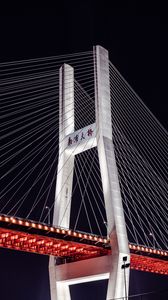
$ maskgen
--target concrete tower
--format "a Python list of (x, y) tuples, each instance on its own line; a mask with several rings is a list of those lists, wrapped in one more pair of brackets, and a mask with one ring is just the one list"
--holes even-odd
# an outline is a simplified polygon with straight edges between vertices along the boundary
[[(129, 280), (129, 268), (122, 270), (123, 261), (123, 257), (127, 257), (127, 263), (129, 263), (130, 259), (126, 229), (117, 170), (112, 139), (111, 106), (110, 94), (109, 63), (108, 51), (99, 46), (95, 46), (93, 51), (94, 55), (95, 81), (95, 97), (96, 119), (95, 124), (90, 124), (84, 128), (74, 132), (74, 72), (71, 66), (64, 64), (60, 69), (60, 123), (59, 146), (59, 154), (58, 171), (54, 212), (53, 225), (69, 228), (70, 222), (70, 207), (74, 165), (74, 156), (79, 153), (91, 148), (97, 146), (98, 152), (104, 197), (107, 219), (107, 229), (110, 237), (112, 249), (112, 255), (98, 258), (89, 259), (89, 263), (82, 261), (65, 264), (57, 266), (53, 257), (50, 257), (49, 270), (50, 276), (51, 300), (71, 300), (70, 296), (69, 285), (73, 284), (105, 279), (109, 280), (106, 300), (122, 297), (127, 297)], [(82, 140), (80, 138), (75, 146), (68, 141), (73, 141), (75, 136), (87, 132), (90, 128), (93, 134)]]

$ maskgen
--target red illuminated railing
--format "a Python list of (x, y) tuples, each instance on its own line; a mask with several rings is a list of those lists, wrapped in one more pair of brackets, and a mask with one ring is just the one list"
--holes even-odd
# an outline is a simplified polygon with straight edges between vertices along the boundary
[[(68, 229), (51, 226), (44, 224), (18, 218), (11, 217), (4, 215), (0, 215), (0, 247), (16, 250), (36, 253), (46, 255), (53, 255), (62, 258), (66, 258), (66, 262), (78, 261), (81, 260), (111, 254), (111, 249), (110, 242), (107, 238)], [(129, 244), (131, 255), (131, 268), (138, 270), (168, 275), (168, 251), (164, 251), (160, 249), (155, 249), (139, 245)]]
[(5, 216), (6, 215), (0, 215), (0, 247), (23, 251), (32, 252), (40, 254), (52, 255), (56, 256), (69, 258), (69, 261), (75, 261), (92, 257), (95, 257), (109, 254), (111, 252), (109, 243), (107, 239), (99, 236), (71, 230), (63, 228), (60, 228), (27, 220)]

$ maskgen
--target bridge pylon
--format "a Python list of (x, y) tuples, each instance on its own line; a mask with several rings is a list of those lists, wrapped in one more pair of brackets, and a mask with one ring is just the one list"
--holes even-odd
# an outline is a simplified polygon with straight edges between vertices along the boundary
[(97, 147), (99, 159), (106, 213), (107, 217), (107, 231), (110, 238), (112, 250), (112, 255), (89, 259), (89, 263), (82, 261), (75, 262), (59, 265), (55, 265), (55, 257), (50, 257), (49, 267), (51, 300), (71, 300), (69, 286), (74, 284), (93, 281), (97, 280), (108, 279), (107, 300), (123, 297), (127, 297), (129, 284), (129, 268), (123, 269), (123, 258), (127, 259), (128, 265), (130, 261), (130, 255), (122, 202), (119, 183), (112, 136), (111, 105), (110, 93), (109, 62), (108, 51), (100, 46), (95, 46), (93, 50), (94, 58), (95, 106), (95, 123), (87, 126), (80, 130), (85, 131), (89, 128), (93, 130), (93, 135), (82, 141), (80, 139), (78, 147), (74, 148), (68, 141), (73, 139), (75, 135), (79, 133), (74, 131), (74, 69), (65, 63), (60, 69), (60, 92), (59, 103), (60, 107), (59, 132), (59, 155), (57, 177), (55, 203), (53, 221), (53, 225), (69, 228), (70, 222), (70, 206), (72, 190), (74, 163), (74, 159), (75, 155), (93, 147)]

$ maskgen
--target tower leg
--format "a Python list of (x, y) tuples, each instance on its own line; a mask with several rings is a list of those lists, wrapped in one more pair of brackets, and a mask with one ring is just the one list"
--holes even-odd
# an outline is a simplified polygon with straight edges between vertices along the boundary
[(100, 46), (96, 46), (94, 49), (95, 75), (95, 103), (96, 113), (97, 141), (98, 152), (103, 191), (106, 210), (107, 218), (107, 225), (108, 235), (110, 236), (112, 251), (112, 261), (108, 286), (107, 296), (107, 300), (116, 298), (127, 297), (128, 291), (129, 273), (128, 269), (122, 269), (123, 261), (123, 257), (126, 257), (128, 263), (129, 263), (130, 255), (128, 245), (128, 241), (124, 216), (121, 196), (116, 163), (112, 137), (111, 107), (110, 90), (109, 67), (108, 51)]
[(125, 297), (124, 300), (126, 300), (128, 296), (129, 286), (129, 268), (123, 269), (122, 270), (123, 262), (123, 257), (127, 257), (127, 263), (129, 263), (129, 255), (130, 254), (126, 253), (119, 252), (117, 241), (117, 236), (113, 237), (113, 238), (111, 242), (113, 251), (112, 252), (112, 258), (111, 267), (108, 285), (106, 300), (116, 299), (118, 298)]
[(55, 258), (52, 256), (49, 261), (49, 268), (50, 286), (50, 290), (51, 300), (71, 300), (69, 285), (65, 282), (57, 281), (56, 270), (55, 262)]
[(62, 227), (69, 228), (70, 219), (71, 201), (72, 186), (73, 180), (74, 160), (74, 156), (66, 153), (66, 149), (67, 145), (66, 136), (74, 132), (74, 70), (70, 65), (64, 64), (60, 69), (60, 75), (59, 98), (59, 108), (60, 112), (59, 117), (59, 154), (57, 174), (57, 180), (56, 187), (54, 208), (53, 225)]
[[(53, 225), (57, 226), (61, 226), (65, 228), (69, 228), (70, 222), (71, 199), (73, 179), (74, 161), (74, 156), (67, 154), (65, 150), (67, 146), (66, 141), (66, 136), (74, 132), (74, 71), (72, 67), (66, 64), (65, 64), (60, 68), (60, 72), (59, 99), (59, 107), (60, 111), (59, 118), (59, 157), (58, 162), (57, 177), (55, 197), (54, 210), (53, 221)], [(69, 300), (71, 299), (68, 285), (62, 283), (58, 283), (56, 277), (56, 268), (55, 261), (54, 257), (50, 257), (49, 266), (50, 288), (51, 296), (51, 300)]]
[(65, 300), (71, 300), (69, 285), (64, 283), (56, 283), (56, 299)]

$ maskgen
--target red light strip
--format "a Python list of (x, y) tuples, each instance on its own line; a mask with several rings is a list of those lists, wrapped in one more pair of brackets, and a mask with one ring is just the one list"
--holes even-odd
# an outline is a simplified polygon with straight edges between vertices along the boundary
[(32, 234), (17, 231), (8, 229), (0, 228), (0, 247), (8, 248), (18, 250), (29, 252), (33, 252), (41, 254), (58, 256), (63, 257), (67, 256), (68, 257), (74, 257), (75, 260), (85, 259), (85, 258), (98, 256), (107, 255), (109, 251), (103, 248), (90, 245), (86, 244), (77, 243), (72, 241), (66, 241), (61, 239), (51, 238), (51, 237)]
[(100, 237), (96, 235), (83, 233), (74, 231), (67, 229), (61, 228), (57, 228), (53, 226), (50, 226), (39, 223), (35, 223), (35, 222), (29, 220), (21, 219), (16, 218), (3, 215), (0, 215), (0, 222), (4, 222), (10, 224), (14, 224), (18, 225), (22, 227), (27, 226), (25, 227), (30, 227), (35, 229), (48, 231), (67, 235), (77, 237), (81, 239), (90, 240), (96, 242), (105, 243), (103, 244), (109, 243), (108, 239)]
[(156, 258), (151, 258), (153, 257), (139, 255), (135, 254), (131, 254), (131, 269), (133, 269), (148, 272), (160, 274), (164, 275), (168, 275), (168, 261), (164, 261), (160, 259)]
[(129, 246), (130, 250), (143, 252), (147, 254), (153, 254), (155, 255), (168, 257), (168, 251), (167, 251), (160, 249), (156, 249), (143, 246), (133, 244), (129, 244)]

